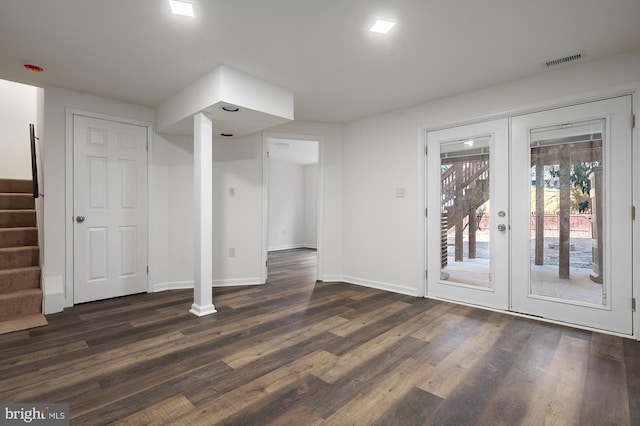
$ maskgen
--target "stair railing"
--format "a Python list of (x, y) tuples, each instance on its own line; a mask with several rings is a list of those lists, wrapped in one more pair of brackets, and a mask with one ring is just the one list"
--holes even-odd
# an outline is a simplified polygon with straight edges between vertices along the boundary
[[(475, 161), (467, 161), (463, 162), (463, 176), (461, 185), (464, 189), (472, 182), (479, 178), (483, 177), (488, 178), (489, 160), (477, 160)], [(456, 184), (455, 167), (449, 167), (441, 176), (441, 206), (444, 208), (453, 206), (456, 194)]]
[(36, 151), (37, 153), (36, 140), (40, 139), (35, 136), (35, 124), (29, 124), (30, 134), (31, 158), (32, 177), (33, 193), (33, 198), (39, 198), (38, 176), (37, 167), (37, 160)]

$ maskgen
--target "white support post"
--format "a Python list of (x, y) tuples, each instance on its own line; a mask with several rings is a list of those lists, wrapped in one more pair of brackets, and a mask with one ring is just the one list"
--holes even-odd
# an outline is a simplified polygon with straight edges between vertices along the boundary
[(194, 229), (194, 300), (190, 312), (197, 316), (208, 315), (217, 312), (212, 302), (212, 217), (213, 213), (212, 192), (212, 172), (213, 160), (212, 155), (213, 133), (212, 117), (210, 113), (201, 112), (194, 114), (194, 202), (195, 206)]

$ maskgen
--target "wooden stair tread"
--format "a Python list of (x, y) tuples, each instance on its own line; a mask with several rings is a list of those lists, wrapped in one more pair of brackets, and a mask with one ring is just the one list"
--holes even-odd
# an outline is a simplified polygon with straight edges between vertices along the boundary
[(36, 209), (16, 209), (14, 210), (0, 210), (0, 228), (26, 227), (30, 227), (37, 226), (36, 219)]
[(20, 193), (0, 193), (0, 210), (10, 210), (31, 209), (35, 209), (35, 200), (32, 194)]
[(39, 266), (39, 248), (36, 246), (21, 246), (19, 247), (10, 247), (0, 248), (0, 270), (12, 269), (33, 266)]
[(0, 334), (46, 325), (47, 321), (42, 314), (43, 291), (40, 287), (41, 272), (39, 264), (38, 232), (35, 205), (35, 201), (32, 194), (33, 189), (31, 180), (19, 179), (8, 179), (0, 178)]
[(32, 180), (18, 179), (2, 178), (0, 181), (0, 192), (5, 193), (31, 193), (33, 190)]
[(42, 326), (49, 324), (43, 314), (39, 313), (37, 314), (30, 314), (17, 317), (11, 320), (0, 322), (0, 334), (4, 334), (16, 331), (19, 331)]
[(40, 289), (41, 285), (41, 271), (39, 266), (28, 266), (24, 267), (7, 269), (0, 269), (0, 294), (9, 294), (15, 291), (23, 289)]
[(14, 320), (16, 318), (26, 315), (42, 313), (42, 304), (43, 296), (42, 291), (39, 287), (35, 289), (26, 289), (14, 291), (10, 293), (0, 295), (0, 319), (2, 322)]
[(0, 228), (0, 248), (38, 246), (38, 232), (36, 227), (13, 227), (11, 228)]
[(13, 292), (6, 294), (0, 294), (0, 302), (5, 300), (9, 300), (15, 298), (19, 298), (26, 297), (34, 295), (41, 295), (43, 291), (39, 288), (34, 289), (29, 289), (17, 290)]
[(0, 254), (1, 252), (18, 251), (28, 251), (36, 249), (38, 249), (38, 246), (17, 246), (15, 247), (0, 247)]
[(11, 268), (0, 270), (0, 276), (2, 275), (6, 275), (18, 272), (31, 271), (35, 271), (40, 269), (40, 266), (25, 266), (27, 267)]

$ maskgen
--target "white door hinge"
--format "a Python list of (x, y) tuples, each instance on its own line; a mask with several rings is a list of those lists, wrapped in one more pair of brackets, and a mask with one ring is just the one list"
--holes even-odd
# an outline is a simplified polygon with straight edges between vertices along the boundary
[(425, 146), (425, 155), (428, 155), (428, 146)]
[(631, 117), (631, 127), (632, 129), (635, 128), (635, 114), (632, 114)]
[(425, 217), (428, 217), (428, 208), (425, 208)]
[(632, 206), (632, 210), (631, 215), (632, 220), (635, 220), (636, 214), (635, 210), (635, 206)]
[(632, 311), (635, 312), (636, 310), (636, 299), (634, 298), (632, 298), (632, 304), (631, 302), (632, 307)]

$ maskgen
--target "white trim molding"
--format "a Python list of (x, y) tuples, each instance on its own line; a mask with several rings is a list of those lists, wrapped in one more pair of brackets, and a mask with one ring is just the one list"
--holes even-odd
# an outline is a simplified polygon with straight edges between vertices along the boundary
[[(74, 260), (73, 251), (74, 247), (73, 226), (68, 226), (68, 221), (73, 218), (74, 212), (73, 202), (74, 198), (74, 136), (73, 132), (74, 126), (74, 116), (81, 116), (139, 126), (147, 128), (147, 145), (151, 147), (154, 129), (152, 123), (133, 119), (74, 108), (66, 107), (65, 112), (65, 215), (65, 277), (64, 288), (65, 294), (64, 307), (70, 307), (74, 305)], [(150, 154), (150, 148), (147, 152), (147, 206), (151, 205), (149, 185), (149, 177), (152, 172)], [(146, 221), (147, 229), (147, 258), (143, 260), (149, 265), (149, 243), (149, 210), (148, 208)], [(43, 276), (43, 285), (51, 279), (47, 276)], [(147, 276), (147, 291), (150, 291), (150, 284)]]
[(347, 283), (391, 292), (416, 297), (418, 298), (419, 292), (417, 287), (409, 287), (391, 283), (387, 283), (379, 281), (365, 279), (347, 276), (343, 276), (340, 281)]
[[(260, 277), (253, 277), (249, 278), (241, 278), (227, 279), (213, 280), (211, 287), (213, 288), (217, 287), (248, 286), (261, 285), (265, 284), (260, 281)], [(173, 290), (185, 290), (194, 288), (194, 281), (177, 281), (173, 282), (153, 283), (151, 292), (159, 292)]]

